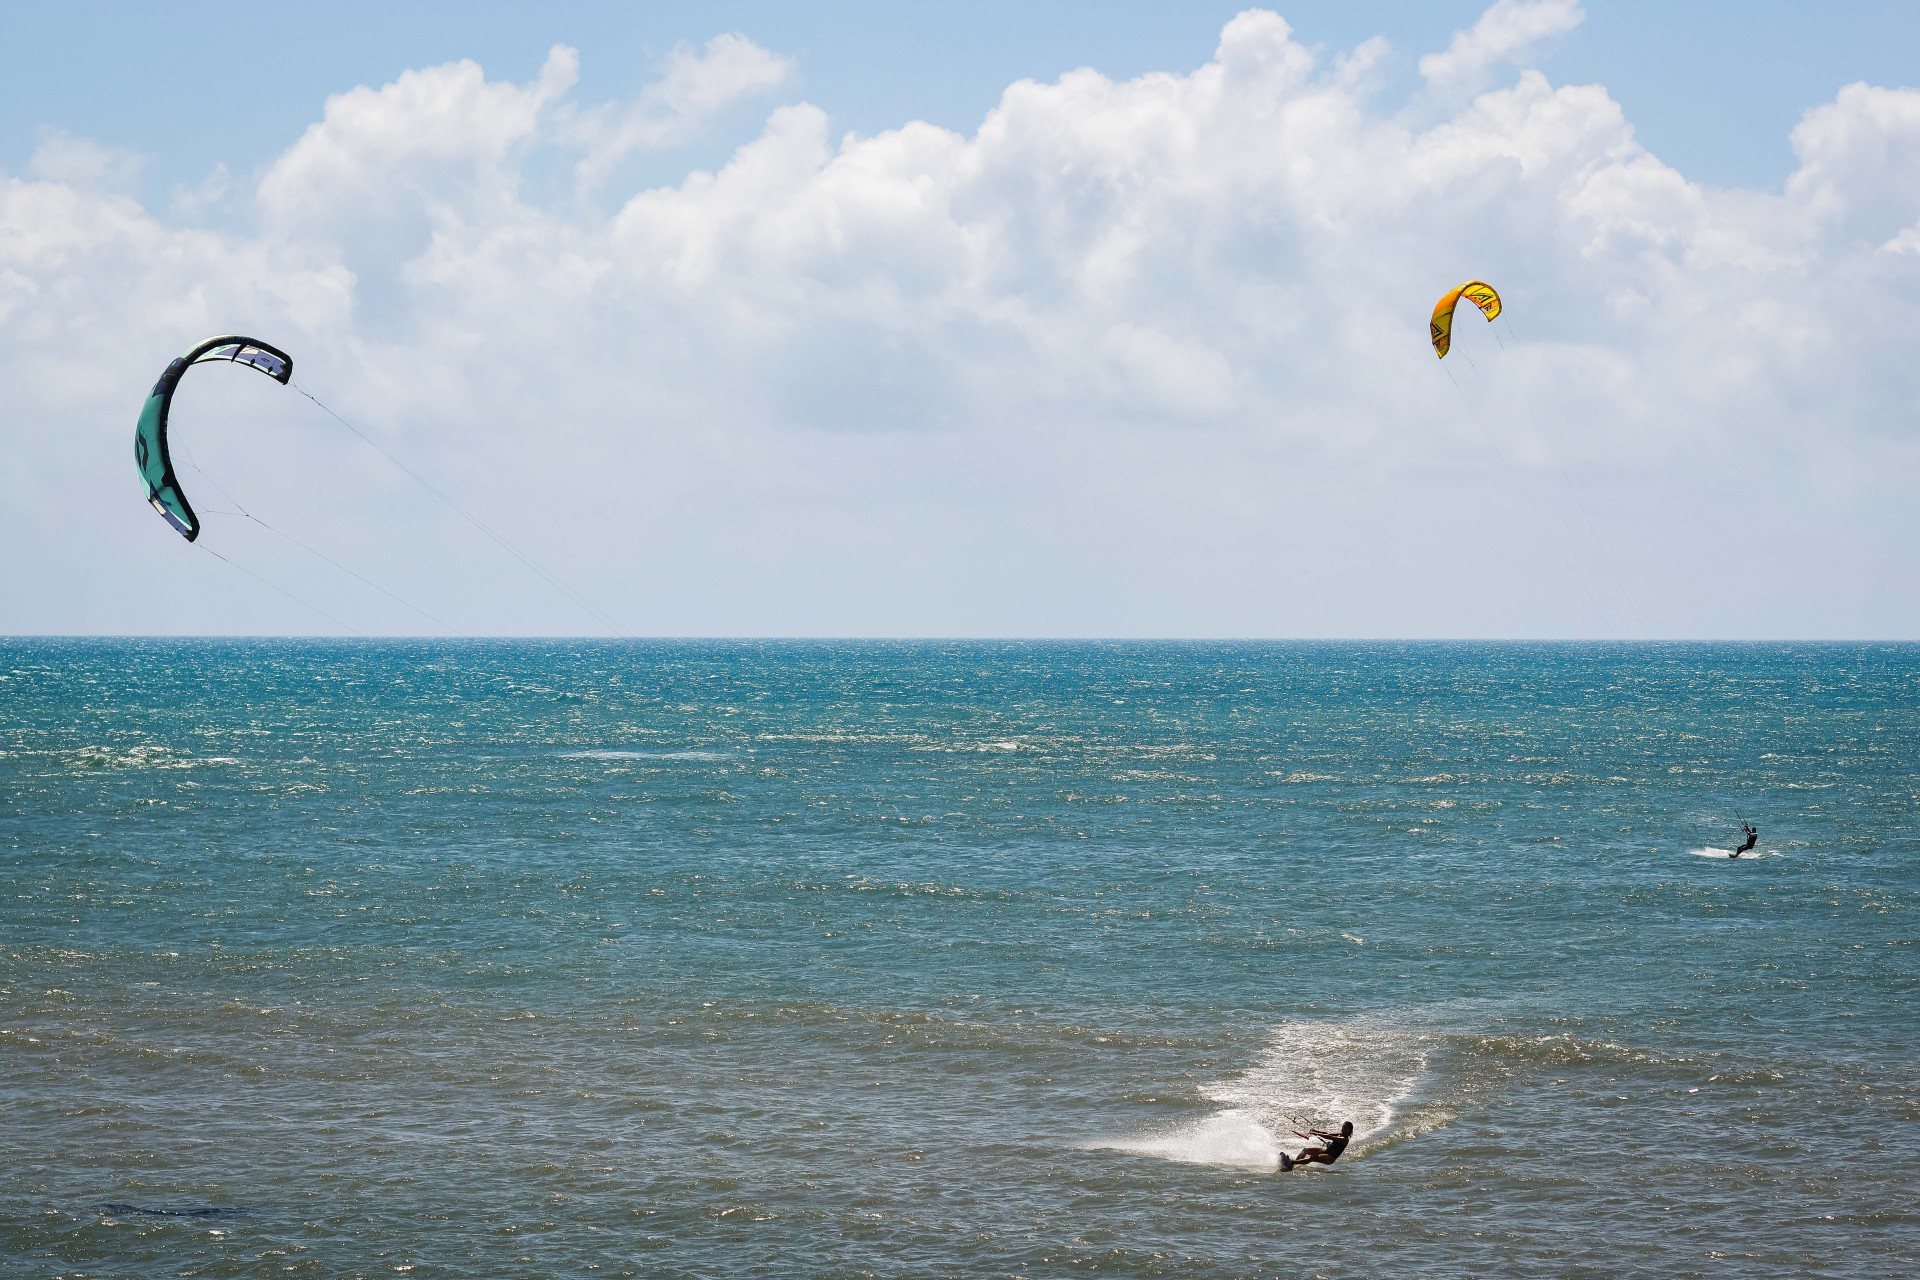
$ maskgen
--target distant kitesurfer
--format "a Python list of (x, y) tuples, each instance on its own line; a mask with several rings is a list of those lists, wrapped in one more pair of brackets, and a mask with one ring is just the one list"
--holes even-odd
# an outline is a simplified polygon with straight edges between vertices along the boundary
[(1305, 1132), (1293, 1131), (1298, 1136), (1304, 1139), (1319, 1139), (1322, 1146), (1304, 1148), (1295, 1156), (1290, 1158), (1283, 1153), (1280, 1157), (1282, 1171), (1289, 1171), (1297, 1166), (1312, 1163), (1333, 1164), (1349, 1144), (1353, 1130), (1352, 1121), (1345, 1121), (1338, 1132), (1311, 1129)]
[(1755, 848), (1759, 834), (1757, 828), (1743, 820), (1742, 827), (1746, 841), (1728, 855), (1732, 858), (1737, 858)]

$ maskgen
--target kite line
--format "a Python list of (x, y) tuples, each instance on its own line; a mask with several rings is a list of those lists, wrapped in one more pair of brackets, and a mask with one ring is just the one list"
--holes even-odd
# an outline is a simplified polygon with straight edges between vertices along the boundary
[(630, 638), (628, 633), (601, 609), (540, 565), (518, 547), (494, 530), (465, 507), (440, 489), (298, 383), (290, 380), (289, 385), (368, 446), (459, 515), (480, 532), (509, 553), (561, 595), (575, 605), (616, 636)]

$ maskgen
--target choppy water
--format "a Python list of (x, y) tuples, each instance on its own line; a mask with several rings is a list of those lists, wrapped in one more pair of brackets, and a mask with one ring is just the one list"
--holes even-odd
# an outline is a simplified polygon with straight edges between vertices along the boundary
[[(1920, 1273), (1915, 907), (1920, 892), (1920, 646), (1860, 646), (4, 641), (0, 651), (0, 1272), (30, 1276), (1049, 1275), (1883, 1276)], [(1334, 1168), (1277, 1174), (1292, 1128), (1352, 1118), (1362, 1136)], [(1717, 860), (1743, 814), (1761, 827), (1760, 859)]]

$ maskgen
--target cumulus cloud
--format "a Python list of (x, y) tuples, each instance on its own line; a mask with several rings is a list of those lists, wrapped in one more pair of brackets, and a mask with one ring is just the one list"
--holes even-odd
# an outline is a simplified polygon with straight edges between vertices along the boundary
[(1419, 60), (1419, 71), (1431, 87), (1446, 93), (1474, 93), (1484, 86), (1499, 66), (1520, 60), (1533, 52), (1539, 45), (1578, 26), (1586, 16), (1577, 0), (1499, 0), (1481, 16), (1473, 27), (1455, 35), (1446, 51), (1426, 55)]
[(534, 83), (523, 86), (489, 81), (477, 63), (466, 61), (406, 73), (380, 89), (360, 87), (327, 100), (324, 115), (265, 174), (256, 193), (266, 241), (306, 247), (341, 264), (362, 278), (390, 279), (429, 245), (434, 234), (465, 225), (499, 226), (522, 218), (518, 192), (522, 167), (544, 120), (578, 79), (578, 55), (573, 49), (555, 46)]
[[(790, 63), (731, 36), (678, 55), (637, 102), (596, 114), (572, 102), (578, 57), (561, 47), (530, 84), (497, 82), (463, 61), (339, 95), (258, 181), (253, 233), (183, 228), (113, 191), (38, 172), (0, 184), (0, 371), (10, 386), (7, 447), (27, 462), (0, 490), (11, 523), (59, 531), (50, 560), (5, 569), (10, 629), (312, 629), (312, 620), (176, 543), (138, 501), (125, 456), (133, 409), (163, 359), (206, 331), (256, 331), (294, 350), (303, 381), (636, 630), (693, 633), (1524, 634), (1909, 634), (1919, 622), (1909, 500), (1920, 390), (1904, 338), (1920, 318), (1920, 93), (1855, 85), (1809, 113), (1794, 138), (1800, 168), (1779, 192), (1703, 188), (1646, 151), (1608, 92), (1524, 71), (1418, 128), (1369, 86), (1377, 41), (1322, 63), (1276, 14), (1236, 16), (1203, 66), (1115, 80), (1090, 70), (1012, 85), (971, 133), (911, 121), (874, 136), (842, 135), (814, 105), (781, 105), (716, 168), (594, 208), (528, 181), (532, 171), (657, 144), (790, 76)], [(593, 626), (300, 399), (261, 379), (195, 374), (191, 440), (222, 486), (469, 630), (567, 631)], [(1579, 18), (1576, 5), (1502, 3), (1426, 70), (1430, 81), (1460, 86)], [(376, 629), (418, 624), (241, 526), (228, 548)], [(1509, 301), (1502, 325), (1463, 324), (1454, 356), (1437, 368), (1424, 336), (1432, 298), (1472, 275), (1496, 280)]]
[(1857, 236), (1876, 243), (1910, 229), (1916, 210), (1920, 210), (1920, 94), (1853, 83), (1841, 89), (1835, 101), (1810, 111), (1791, 136), (1800, 167), (1790, 180), (1790, 193), (1835, 234)]

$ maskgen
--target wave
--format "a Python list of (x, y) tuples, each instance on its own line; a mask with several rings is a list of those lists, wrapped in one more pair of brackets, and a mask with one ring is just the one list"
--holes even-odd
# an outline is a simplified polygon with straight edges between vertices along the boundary
[(1473, 1052), (1519, 1067), (1545, 1066), (1560, 1068), (1593, 1065), (1665, 1065), (1679, 1060), (1647, 1050), (1600, 1038), (1579, 1038), (1567, 1032), (1540, 1035), (1499, 1034), (1479, 1036), (1471, 1045)]
[(855, 732), (779, 733), (765, 732), (754, 735), (757, 741), (770, 742), (795, 742), (821, 744), (847, 744), (916, 743), (925, 741), (925, 734), (867, 731)]
[(669, 760), (724, 761), (732, 758), (731, 754), (706, 750), (650, 751), (606, 749), (589, 749), (559, 753), (561, 759), (630, 760)]
[(955, 754), (1008, 753), (1039, 750), (1035, 745), (1013, 740), (1004, 740), (978, 743), (963, 743), (947, 745), (924, 745), (911, 748), (916, 751)]
[(237, 757), (219, 756), (202, 757), (161, 744), (142, 744), (120, 748), (92, 745), (56, 753), (68, 767), (82, 770), (109, 769), (186, 769), (209, 765), (234, 764), (242, 762)]

